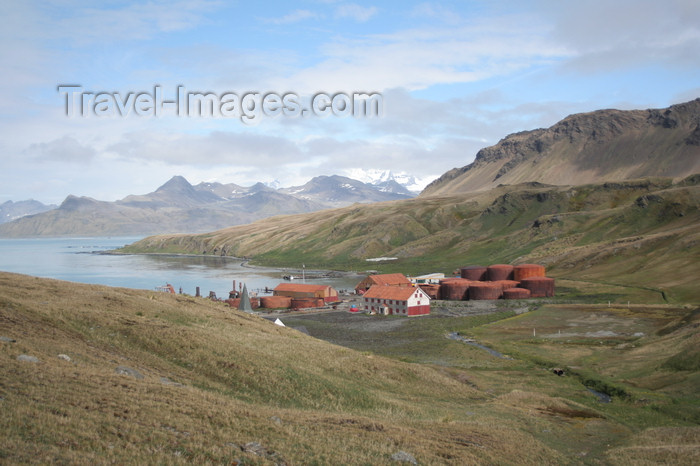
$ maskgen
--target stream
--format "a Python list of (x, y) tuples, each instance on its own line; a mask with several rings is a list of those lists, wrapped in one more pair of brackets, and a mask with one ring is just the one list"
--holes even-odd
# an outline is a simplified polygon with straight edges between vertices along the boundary
[(462, 336), (457, 332), (451, 332), (446, 336), (450, 339), (463, 342), (472, 346), (480, 348), (488, 352), (492, 355), (499, 358), (504, 359), (513, 359), (493, 349), (486, 346), (482, 345), (471, 339)]
[[(465, 343), (479, 348), (484, 350), (488, 352), (492, 355), (499, 358), (504, 359), (512, 359), (512, 358), (501, 353), (486, 346), (482, 345), (478, 343), (472, 339), (462, 336), (457, 332), (450, 332), (447, 336), (447, 338)], [(599, 402), (604, 403), (610, 403), (612, 400), (611, 396), (605, 393), (600, 392), (590, 388), (586, 387), (587, 390), (598, 398)]]
[(588, 391), (596, 396), (601, 403), (610, 403), (612, 400), (611, 396), (605, 393), (600, 392), (590, 388), (587, 388)]

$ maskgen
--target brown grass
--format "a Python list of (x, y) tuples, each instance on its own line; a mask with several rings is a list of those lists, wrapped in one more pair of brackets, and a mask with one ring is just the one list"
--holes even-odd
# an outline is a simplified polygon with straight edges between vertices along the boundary
[[(173, 464), (246, 462), (268, 464), (392, 464), (391, 455), (402, 450), (411, 453), (420, 464), (564, 464), (584, 459), (619, 463), (636, 458), (644, 441), (629, 437), (636, 429), (618, 420), (619, 411), (595, 403), (571, 377), (558, 377), (517, 360), (497, 360), (482, 350), (438, 337), (454, 357), (471, 360), (483, 370), (407, 363), (333, 345), (208, 300), (146, 291), (78, 284), (0, 273), (0, 336), (16, 340), (0, 342), (0, 407), (0, 463), (156, 463)], [(654, 443), (658, 450), (649, 458), (695, 458), (689, 431), (675, 427), (665, 431), (668, 440)], [(498, 332), (509, 326), (516, 341), (526, 315), (486, 326)], [(141, 379), (115, 372), (122, 365), (142, 373)], [(434, 325), (446, 319), (410, 320), (411, 325)], [(38, 364), (16, 360), (21, 353), (38, 357)], [(255, 441), (264, 447), (257, 452), (240, 447)], [(374, 331), (375, 338), (386, 339), (390, 332)], [(415, 341), (431, 351), (424, 336)], [(622, 309), (613, 311), (620, 317), (633, 310)], [(666, 338), (677, 338), (677, 331), (671, 330)], [(57, 357), (68, 354), (70, 362)]]
[[(464, 407), (480, 403), (486, 394), (429, 366), (407, 364), (332, 345), (207, 300), (143, 291), (85, 285), (0, 273), (0, 335), (17, 341), (0, 343), (0, 364), (4, 376), (0, 380), (0, 458), (11, 463), (189, 463), (194, 462), (229, 463), (238, 458), (248, 461), (336, 464), (389, 464), (392, 453), (408, 451), (424, 464), (453, 464), (517, 462), (528, 464), (559, 463), (564, 457), (517, 426), (485, 414), (474, 418), (464, 414)], [(257, 441), (269, 451), (266, 459), (239, 447)], [(143, 380), (114, 372), (119, 365), (140, 371)], [(36, 356), (40, 363), (17, 361), (19, 354)], [(59, 353), (70, 356), (70, 362), (59, 358)]]

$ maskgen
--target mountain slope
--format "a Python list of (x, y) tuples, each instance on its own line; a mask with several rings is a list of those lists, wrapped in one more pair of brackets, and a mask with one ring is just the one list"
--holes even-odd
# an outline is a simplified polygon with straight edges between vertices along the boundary
[(9, 222), (28, 215), (32, 215), (50, 210), (56, 207), (55, 205), (47, 205), (35, 200), (27, 200), (18, 202), (8, 201), (0, 204), (0, 224)]
[(154, 192), (144, 195), (131, 195), (117, 202), (118, 205), (154, 209), (166, 207), (196, 207), (219, 202), (223, 199), (214, 193), (206, 190), (199, 190), (194, 187), (182, 176), (175, 176), (161, 186)]
[[(205, 231), (240, 222), (242, 217), (239, 213), (233, 213), (222, 209), (195, 207), (169, 207), (164, 205), (165, 201), (142, 199), (124, 204), (100, 201), (85, 197), (68, 196), (58, 208), (39, 214), (27, 216), (6, 224), (0, 225), (0, 237), (63, 236), (87, 235), (92, 236), (115, 235), (133, 235), (150, 234), (166, 231), (174, 232), (187, 231)], [(246, 216), (243, 221), (253, 221), (252, 216)]]
[(202, 235), (173, 235), (147, 238), (123, 249), (129, 253), (152, 252), (226, 255), (252, 258), (262, 264), (293, 266), (303, 263), (317, 267), (359, 270), (367, 268), (366, 259), (386, 256), (399, 258), (387, 265), (371, 265), (385, 270), (408, 273), (447, 272), (468, 264), (517, 263), (536, 262), (545, 264), (552, 276), (604, 281), (651, 288), (665, 293), (666, 299), (700, 301), (696, 284), (700, 261), (700, 177), (696, 176), (675, 184), (662, 178), (569, 187), (551, 186), (534, 183), (500, 187), (489, 191), (442, 197), (420, 197), (415, 199), (349, 207), (313, 214), (273, 218)]
[(515, 184), (534, 181), (558, 185), (577, 185), (658, 176), (681, 178), (700, 172), (700, 99), (662, 109), (626, 111), (608, 110), (572, 115), (549, 128), (517, 133), (508, 136), (495, 145), (479, 151), (473, 163), (449, 171), (426, 187), (421, 196), (445, 195), (490, 189), (500, 184)]

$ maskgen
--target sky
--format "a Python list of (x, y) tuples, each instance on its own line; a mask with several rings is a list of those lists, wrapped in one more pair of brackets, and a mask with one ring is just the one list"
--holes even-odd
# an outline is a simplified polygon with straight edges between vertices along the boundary
[[(139, 1), (8, 0), (0, 18), (0, 202), (31, 199), (58, 204), (69, 194), (109, 201), (152, 191), (177, 174), (194, 184), (215, 181), (249, 186), (259, 181), (295, 187), (318, 175), (362, 175), (358, 170), (386, 170), (413, 175), (425, 184), (449, 170), (472, 163), (477, 152), (514, 132), (550, 126), (570, 114), (607, 108), (628, 109), (661, 108), (700, 97), (700, 4), (697, 0), (461, 1), (217, 1), (213, 0)], [(355, 94), (375, 95), (380, 115), (353, 114), (354, 106), (345, 106)], [(185, 95), (209, 94), (212, 107), (186, 107)]]

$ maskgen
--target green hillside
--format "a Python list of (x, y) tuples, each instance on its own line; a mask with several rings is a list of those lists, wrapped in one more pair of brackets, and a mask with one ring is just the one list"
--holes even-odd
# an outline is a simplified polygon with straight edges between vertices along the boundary
[[(355, 206), (311, 214), (277, 217), (201, 235), (166, 235), (150, 237), (123, 249), (121, 253), (175, 253), (221, 255), (252, 258), (256, 263), (292, 267), (301, 265), (330, 269), (397, 271), (416, 274), (440, 271), (450, 273), (460, 266), (478, 264), (539, 262), (547, 266), (549, 276), (579, 281), (602, 282), (655, 291), (663, 302), (700, 302), (696, 281), (700, 273), (700, 188), (697, 175), (674, 184), (671, 179), (655, 178), (569, 187), (551, 186), (535, 183), (498, 187), (489, 191), (442, 197), (425, 197), (404, 201)], [(365, 261), (377, 257), (397, 257), (395, 261), (380, 263)]]

